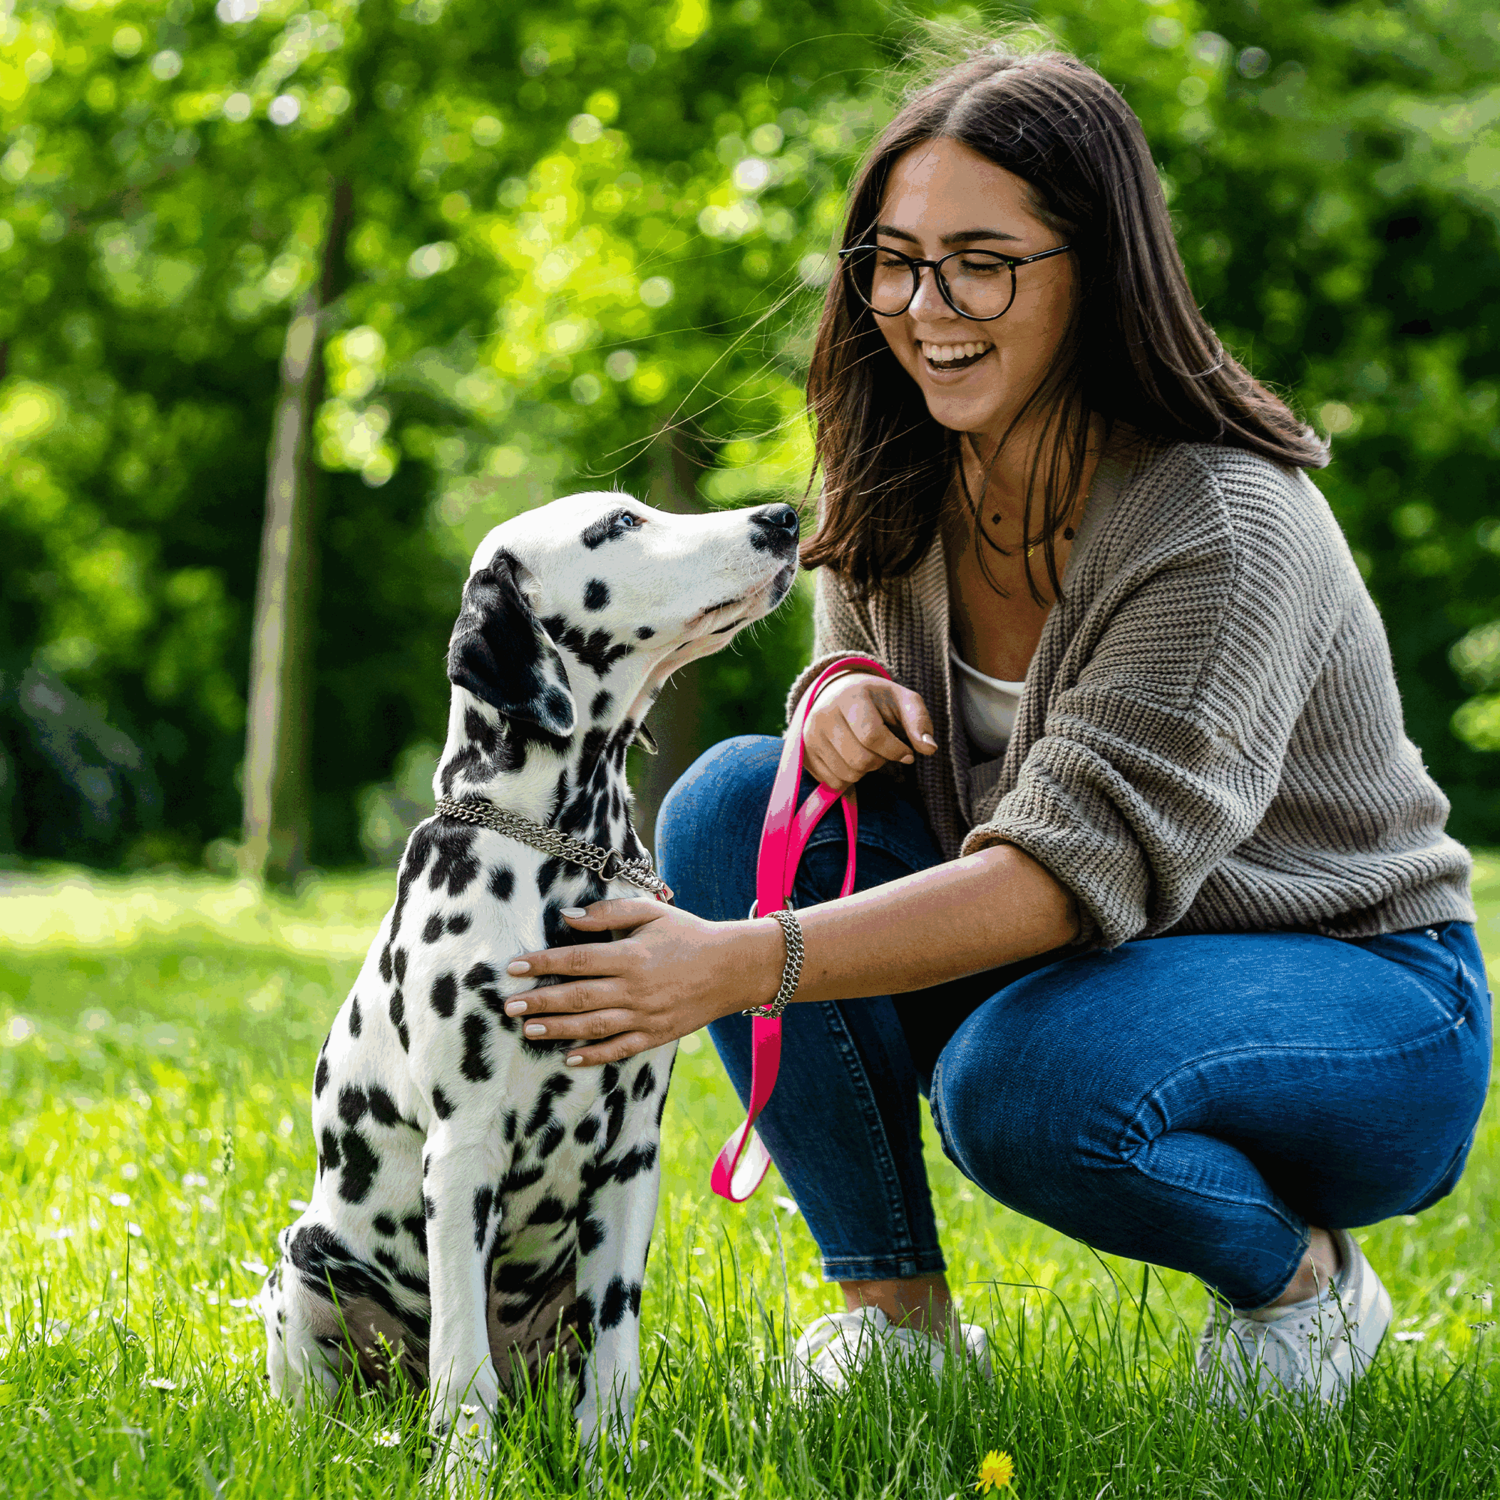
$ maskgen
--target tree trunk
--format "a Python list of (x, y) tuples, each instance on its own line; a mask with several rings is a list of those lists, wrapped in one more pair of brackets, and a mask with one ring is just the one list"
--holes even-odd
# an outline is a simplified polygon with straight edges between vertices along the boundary
[(280, 385), (269, 446), (265, 513), (260, 548), (251, 653), (248, 723), (243, 785), (244, 827), (241, 867), (249, 873), (279, 884), (307, 867), (311, 826), (311, 731), (314, 681), (316, 546), (314, 472), (310, 449), (311, 427), (322, 393), (323, 313), (336, 294), (352, 212), (352, 191), (348, 180), (334, 183), (318, 285), (303, 297), (288, 326), (281, 360)]
[[(655, 818), (666, 793), (706, 746), (703, 742), (702, 662), (687, 663), (664, 686), (646, 723), (658, 746), (657, 756), (639, 755), (636, 760), (634, 823), (643, 842), (654, 851)], [(668, 429), (658, 435), (648, 502), (659, 509), (676, 512), (702, 511), (696, 484), (697, 471), (676, 430)]]

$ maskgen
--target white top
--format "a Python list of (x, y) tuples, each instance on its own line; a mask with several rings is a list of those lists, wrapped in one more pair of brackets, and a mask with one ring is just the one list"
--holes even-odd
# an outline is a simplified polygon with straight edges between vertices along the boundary
[(981, 759), (993, 759), (1004, 754), (1013, 730), (1015, 716), (1024, 681), (1004, 681), (983, 674), (960, 658), (955, 647), (950, 643), (950, 659), (956, 671), (954, 679), (963, 723), (971, 745)]

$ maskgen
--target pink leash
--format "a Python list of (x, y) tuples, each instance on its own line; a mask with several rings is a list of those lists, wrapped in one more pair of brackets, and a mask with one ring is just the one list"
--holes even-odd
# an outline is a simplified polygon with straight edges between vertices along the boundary
[[(848, 656), (828, 666), (802, 698), (787, 731), (762, 830), (757, 873), (757, 898), (750, 915), (764, 915), (786, 908), (800, 861), (811, 833), (834, 802), (842, 800), (848, 844), (847, 862), (840, 898), (852, 893), (856, 871), (857, 804), (853, 785), (842, 794), (820, 783), (798, 810), (795, 803), (803, 767), (803, 728), (816, 696), (832, 678), (854, 669), (890, 679), (890, 674), (880, 663), (862, 656)], [(770, 1156), (752, 1127), (771, 1097), (778, 1076), (781, 1047), (781, 1020), (756, 1015), (752, 1019), (752, 1074), (747, 1119), (727, 1140), (713, 1166), (710, 1185), (717, 1196), (742, 1204), (757, 1190), (770, 1165)]]

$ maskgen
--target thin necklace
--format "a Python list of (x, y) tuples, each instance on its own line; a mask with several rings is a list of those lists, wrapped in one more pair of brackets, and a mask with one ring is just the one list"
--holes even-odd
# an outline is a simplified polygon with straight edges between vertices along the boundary
[[(970, 499), (976, 519), (981, 515), (989, 479), (989, 465), (981, 461), (981, 472), (979, 494), (976, 500), (969, 497), (967, 480), (961, 461), (960, 468), (960, 479), (966, 497)], [(1071, 525), (1064, 528), (1062, 534), (1065, 541), (1072, 542), (1076, 536), (1075, 528)], [(1025, 555), (1028, 560), (1032, 557), (1040, 544), (1039, 540), (1026, 547)], [(971, 432), (968, 436), (975, 458), (980, 459), (977, 442)], [(1076, 504), (1080, 511), (1086, 505), (1092, 488), (1088, 490)], [(999, 525), (1003, 517), (997, 513), (991, 516), (991, 525)]]

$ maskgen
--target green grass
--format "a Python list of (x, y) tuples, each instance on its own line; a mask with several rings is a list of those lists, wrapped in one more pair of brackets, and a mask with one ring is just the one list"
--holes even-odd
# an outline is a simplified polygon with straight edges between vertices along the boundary
[[(306, 1099), (315, 1051), (392, 893), (387, 875), (317, 881), (293, 900), (207, 877), (98, 878), (60, 871), (0, 884), (0, 1472), (7, 1495), (405, 1496), (433, 1490), (420, 1410), (372, 1393), (300, 1422), (270, 1400), (261, 1377), (262, 1331), (246, 1307), (277, 1232), (310, 1188), (314, 1159)], [(502, 1495), (931, 1497), (971, 1494), (981, 1456), (993, 1447), (1015, 1455), (1017, 1495), (1090, 1500), (1129, 1496), (1474, 1496), (1494, 1494), (1500, 1458), (1500, 1375), (1487, 1332), (1497, 1255), (1500, 1118), (1492, 1105), (1460, 1190), (1421, 1219), (1392, 1220), (1360, 1235), (1396, 1300), (1398, 1334), (1344, 1411), (1282, 1410), (1250, 1423), (1205, 1409), (1187, 1377), (1205, 1294), (1188, 1278), (1105, 1258), (983, 1199), (931, 1148), (938, 1217), (965, 1315), (992, 1328), (997, 1379), (863, 1381), (851, 1394), (800, 1408), (787, 1401), (772, 1357), (794, 1325), (835, 1306), (805, 1228), (774, 1178), (747, 1207), (724, 1206), (706, 1191), (709, 1161), (738, 1115), (709, 1045), (694, 1037), (683, 1046), (664, 1125), (664, 1193), (642, 1315), (645, 1384), (628, 1472), (610, 1455), (593, 1491), (580, 1475), (566, 1397), (545, 1390), (510, 1414), (494, 1491)], [(1480, 866), (1481, 936), (1500, 960), (1500, 859)]]

